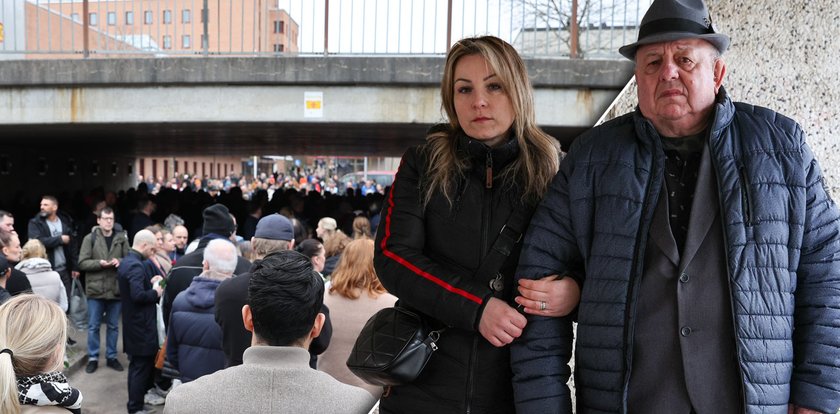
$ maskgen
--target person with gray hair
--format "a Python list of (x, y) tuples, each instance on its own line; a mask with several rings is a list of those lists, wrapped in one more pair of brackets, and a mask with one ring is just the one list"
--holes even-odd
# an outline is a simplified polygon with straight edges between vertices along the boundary
[[(654, 0), (642, 20), (637, 41), (618, 49), (621, 54), (634, 62), (639, 102), (635, 110), (590, 130), (576, 139), (530, 223), (517, 271), (521, 296), (516, 299), (529, 316), (526, 330), (511, 350), (517, 412), (572, 413), (572, 405), (568, 386), (573, 340), (572, 316), (563, 316), (563, 310), (578, 309), (574, 367), (577, 412), (682, 413), (836, 413), (840, 404), (840, 213), (832, 200), (818, 162), (807, 143), (805, 133), (795, 121), (769, 109), (734, 101), (723, 86), (727, 66), (722, 56), (729, 44), (729, 37), (715, 30), (708, 7), (702, 0)], [(567, 275), (581, 287), (580, 300), (560, 300), (550, 292)], [(820, 59), (823, 52), (814, 50), (813, 59)]]
[(177, 295), (174, 301), (168, 327), (166, 358), (167, 364), (179, 372), (179, 379), (184, 383), (225, 368), (225, 355), (222, 349), (222, 330), (214, 320), (216, 290), (222, 281), (232, 277), (237, 265), (237, 256), (236, 247), (231, 243), (223, 239), (216, 239), (209, 242), (203, 252), (203, 272), (193, 280), (187, 289)]

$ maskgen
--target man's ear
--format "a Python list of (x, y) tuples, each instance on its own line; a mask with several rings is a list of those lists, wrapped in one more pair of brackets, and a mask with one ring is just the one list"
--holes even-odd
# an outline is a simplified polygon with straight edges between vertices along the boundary
[(246, 330), (252, 333), (254, 332), (252, 313), (249, 305), (247, 304), (242, 307), (242, 317), (244, 326)]
[(203, 260), (202, 263), (202, 267), (204, 271), (210, 270), (209, 269), (209, 262), (207, 260)]
[(315, 320), (311, 331), (310, 332), (310, 339), (316, 339), (320, 334), (326, 319), (325, 315), (322, 313), (318, 313)]
[(726, 65), (722, 57), (715, 60), (714, 67), (714, 75), (715, 93), (717, 94), (725, 76), (726, 72)]

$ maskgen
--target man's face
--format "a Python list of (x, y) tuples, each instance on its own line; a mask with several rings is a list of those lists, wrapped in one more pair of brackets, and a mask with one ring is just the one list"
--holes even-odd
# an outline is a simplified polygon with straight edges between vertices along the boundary
[(173, 237), (175, 245), (179, 249), (184, 249), (187, 244), (188, 240), (188, 233), (186, 228), (182, 226), (176, 226), (173, 230)]
[(54, 215), (57, 210), (57, 204), (52, 201), (48, 199), (42, 199), (40, 205), (40, 215), (43, 217), (48, 217)]
[(156, 247), (159, 251), (160, 250), (163, 248), (163, 236), (162, 232), (157, 232), (158, 233), (155, 233), (156, 243)]
[(114, 213), (100, 213), (100, 215), (97, 219), (97, 223), (104, 232), (108, 233), (112, 231), (114, 227)]
[(14, 230), (14, 219), (13, 217), (4, 215), (0, 220), (0, 229), (7, 232), (13, 232)]
[(163, 235), (163, 240), (162, 247), (163, 251), (167, 252), (167, 253), (171, 252), (175, 250), (174, 238), (172, 234), (171, 233), (167, 233)]
[(708, 42), (698, 39), (684, 39), (676, 41), (641, 46), (637, 51), (635, 74), (638, 85), (639, 107), (643, 115), (653, 123), (659, 133), (671, 137), (678, 137), (696, 134), (705, 129), (714, 104), (715, 98), (725, 73), (725, 64), (717, 55), (715, 48)]

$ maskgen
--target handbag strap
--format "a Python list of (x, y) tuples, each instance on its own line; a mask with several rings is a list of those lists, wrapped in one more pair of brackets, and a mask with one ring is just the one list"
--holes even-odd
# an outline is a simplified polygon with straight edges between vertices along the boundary
[[(510, 215), (505, 225), (503, 225), (490, 249), (484, 257), (475, 275), (484, 275), (489, 274), (494, 276), (495, 280), (500, 280), (498, 273), (501, 267), (512, 251), (516, 243), (520, 241), (524, 233), (528, 218), (533, 211), (534, 206), (530, 204), (519, 204)], [(491, 281), (491, 288), (496, 292), (503, 290), (493, 288), (493, 281)]]

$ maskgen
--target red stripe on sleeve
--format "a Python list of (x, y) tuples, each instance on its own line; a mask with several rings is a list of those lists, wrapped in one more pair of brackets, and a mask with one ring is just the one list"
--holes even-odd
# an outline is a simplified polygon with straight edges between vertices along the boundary
[(383, 254), (410, 270), (414, 273), (438, 285), (448, 291), (461, 296), (480, 305), (483, 303), (482, 299), (462, 289), (457, 288), (447, 283), (441, 279), (419, 268), (387, 248), (387, 242), (390, 236), (391, 217), (394, 206), (393, 197), (396, 184), (396, 180), (392, 185), (389, 197), (389, 207), (386, 219), (385, 235), (381, 243), (381, 247)]

